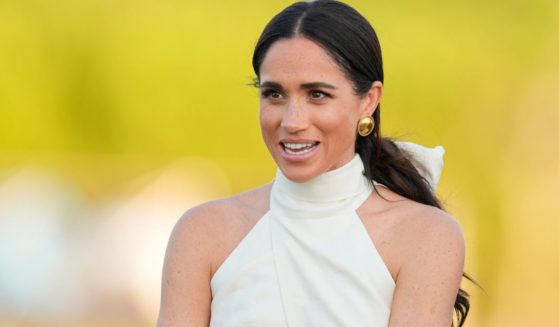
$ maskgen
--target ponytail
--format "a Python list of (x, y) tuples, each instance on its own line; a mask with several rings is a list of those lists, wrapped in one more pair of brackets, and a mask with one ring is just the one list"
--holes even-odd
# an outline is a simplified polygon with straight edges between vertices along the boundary
[[(392, 191), (400, 195), (417, 202), (443, 209), (441, 203), (432, 190), (428, 180), (421, 175), (415, 167), (409, 158), (409, 154), (399, 148), (392, 139), (381, 136), (380, 129), (380, 104), (373, 115), (373, 119), (375, 123), (372, 133), (366, 137), (357, 137), (356, 144), (356, 151), (363, 160), (365, 168), (365, 175), (372, 185), (374, 181), (386, 186)], [(470, 306), (469, 299), (469, 295), (464, 289), (459, 289), (454, 305), (457, 321), (457, 326), (462, 327), (469, 312)], [(463, 277), (470, 281), (475, 282), (469, 275), (463, 272)]]

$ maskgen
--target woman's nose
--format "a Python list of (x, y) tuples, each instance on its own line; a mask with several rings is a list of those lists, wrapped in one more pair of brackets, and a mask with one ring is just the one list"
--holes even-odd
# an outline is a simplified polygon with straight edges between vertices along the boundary
[(289, 133), (294, 133), (298, 132), (307, 128), (309, 123), (307, 112), (302, 104), (295, 101), (290, 101), (288, 104), (283, 116), (281, 127), (285, 128)]

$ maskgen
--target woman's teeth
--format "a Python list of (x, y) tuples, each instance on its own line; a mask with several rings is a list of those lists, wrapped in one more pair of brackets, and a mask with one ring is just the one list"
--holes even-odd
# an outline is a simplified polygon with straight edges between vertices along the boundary
[(314, 148), (318, 143), (319, 142), (316, 142), (312, 143), (308, 143), (304, 144), (298, 143), (283, 143), (284, 148), (286, 152), (290, 154), (301, 155), (309, 152), (313, 150)]

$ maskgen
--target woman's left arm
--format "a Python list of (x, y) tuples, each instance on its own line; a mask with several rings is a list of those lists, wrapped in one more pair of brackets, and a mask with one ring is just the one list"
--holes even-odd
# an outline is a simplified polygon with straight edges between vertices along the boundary
[(407, 326), (451, 327), (453, 310), (464, 267), (465, 247), (463, 234), (459, 225), (452, 217), (442, 210), (431, 208), (424, 217), (415, 217), (417, 226), (410, 226), (413, 230), (408, 236), (401, 267), (396, 278), (396, 287), (392, 303), (389, 327)]

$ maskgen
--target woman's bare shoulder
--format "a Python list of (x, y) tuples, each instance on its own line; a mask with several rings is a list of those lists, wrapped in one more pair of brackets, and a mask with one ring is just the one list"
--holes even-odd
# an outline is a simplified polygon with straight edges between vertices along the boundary
[(406, 235), (417, 240), (425, 237), (427, 231), (436, 232), (434, 231), (448, 232), (452, 235), (462, 237), (462, 230), (457, 220), (445, 211), (434, 206), (423, 204), (412, 200), (398, 194), (385, 187), (381, 186), (376, 188), (362, 209), (365, 213), (366, 217), (383, 220), (384, 223), (388, 223), (392, 228), (397, 229), (399, 236)]
[(366, 228), (395, 280), (398, 278), (401, 268), (418, 257), (424, 258), (436, 255), (433, 249), (439, 247), (444, 247), (449, 253), (453, 253), (458, 258), (464, 256), (464, 241), (461, 227), (457, 220), (446, 212), (436, 207), (413, 201), (394, 192), (385, 187), (381, 186), (376, 188), (370, 197), (358, 211)]
[(256, 221), (256, 217), (266, 209), (269, 190), (269, 185), (265, 185), (256, 189), (233, 196), (204, 203), (186, 211), (178, 220), (171, 234), (167, 247), (163, 272), (161, 309), (159, 317), (159, 325), (165, 325), (180, 321), (198, 325), (209, 325), (211, 295), (210, 282), (213, 274), (219, 265), (235, 246), (248, 228)]
[(261, 213), (265, 213), (269, 207), (269, 196), (271, 184), (266, 184), (259, 187), (237, 194), (231, 196), (210, 201), (200, 204), (186, 211), (178, 221), (191, 221), (191, 223), (210, 227), (216, 224), (219, 226), (241, 223), (244, 221), (248, 222), (256, 217), (253, 216)]
[[(464, 267), (465, 247), (462, 229), (457, 220), (446, 212), (434, 206), (426, 205), (403, 197), (383, 187), (378, 187), (378, 194), (372, 196), (368, 204), (372, 208), (377, 205), (377, 218), (389, 226), (381, 237), (384, 242), (379, 248), (383, 250), (393, 277), (396, 283), (396, 289), (392, 305), (391, 324), (401, 326), (413, 325), (420, 321), (419, 325), (442, 325), (450, 321), (453, 306), (459, 286)], [(374, 220), (375, 216), (369, 213), (368, 218)]]
[(268, 210), (271, 184), (266, 184), (259, 187), (231, 196), (203, 203), (188, 210), (182, 215), (176, 224), (173, 233), (176, 243), (195, 244), (198, 250), (209, 261), (211, 276), (215, 272), (222, 262), (258, 221)]

